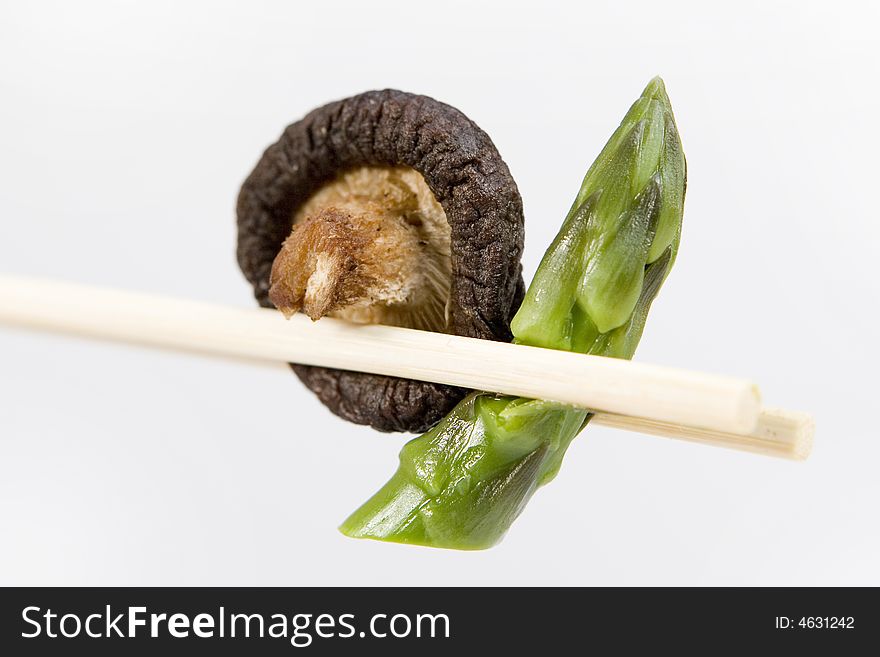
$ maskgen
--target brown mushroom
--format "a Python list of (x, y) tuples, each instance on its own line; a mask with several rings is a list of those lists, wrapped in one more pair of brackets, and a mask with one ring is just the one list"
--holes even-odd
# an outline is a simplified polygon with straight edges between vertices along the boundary
[[(390, 324), (496, 340), (510, 340), (509, 322), (523, 296), (520, 260), (523, 242), (522, 204), (516, 184), (488, 136), (458, 110), (427, 97), (387, 90), (368, 92), (318, 108), (286, 129), (277, 143), (270, 146), (243, 185), (238, 200), (238, 261), (262, 306), (276, 306), (287, 314), (303, 310), (313, 319), (328, 315), (359, 322)], [(432, 383), (293, 364), (295, 373), (335, 414), (383, 431), (423, 431), (437, 423), (464, 395), (466, 390)]]

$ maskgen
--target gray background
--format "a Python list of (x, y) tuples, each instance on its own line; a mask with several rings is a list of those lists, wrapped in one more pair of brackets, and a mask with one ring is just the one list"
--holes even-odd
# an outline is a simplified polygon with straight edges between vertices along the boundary
[(573, 445), (558, 480), (538, 493), (500, 547), (481, 553), (446, 552), (345, 539), (334, 528), (392, 473), (403, 437), (377, 434), (335, 419), (281, 366), (254, 366), (0, 328), (0, 584), (880, 584), (880, 552), (877, 405), (877, 217), (878, 11), (873, 3), (821, 2), (601, 2), (562, 4), (392, 3), (156, 2), (5, 2), (0, 9), (0, 272), (39, 275), (247, 306), (254, 304), (234, 261), (234, 202), (238, 187), (262, 151), (286, 125), (321, 103), (372, 88), (393, 87), (428, 94), (459, 107), (490, 133), (521, 187), (527, 217), (526, 280), (566, 212), (587, 167), (651, 75), (665, 76), (690, 166), (686, 221), (679, 261), (652, 312), (638, 356), (639, 360), (750, 377), (760, 382), (767, 403), (813, 411), (819, 424), (814, 457), (799, 464), (592, 427)]

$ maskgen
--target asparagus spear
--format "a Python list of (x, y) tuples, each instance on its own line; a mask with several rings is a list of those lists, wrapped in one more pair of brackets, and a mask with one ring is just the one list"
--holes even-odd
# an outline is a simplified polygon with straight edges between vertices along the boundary
[[(654, 78), (632, 106), (588, 172), (563, 226), (545, 255), (511, 326), (517, 343), (618, 358), (631, 358), (639, 341), (650, 306), (673, 263), (679, 242), (686, 178), (686, 166), (670, 103), (661, 78)], [(403, 446), (398, 471), (375, 495), (349, 517), (339, 529), (349, 536), (456, 549), (483, 549), (500, 540), (537, 488), (555, 477), (568, 446), (589, 421), (590, 412), (550, 402), (476, 392), (467, 397), (433, 429)]]

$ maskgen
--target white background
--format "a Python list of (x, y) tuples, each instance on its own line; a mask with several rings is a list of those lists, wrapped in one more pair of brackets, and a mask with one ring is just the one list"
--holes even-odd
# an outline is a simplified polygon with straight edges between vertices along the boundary
[(674, 106), (690, 170), (684, 234), (679, 260), (652, 312), (638, 356), (641, 360), (754, 378), (768, 403), (812, 411), (819, 422), (814, 455), (800, 464), (592, 427), (574, 444), (557, 480), (539, 492), (500, 546), (481, 553), (448, 552), (346, 539), (334, 528), (393, 472), (404, 437), (378, 434), (332, 417), (283, 367), (262, 367), (0, 329), (0, 584), (322, 585), (327, 584), (672, 584), (880, 584), (880, 451), (877, 392), (878, 111), (878, 10), (869, 2), (625, 2), (555, 3), (217, 2), (5, 2), (0, 10), (0, 273), (36, 274), (251, 307), (252, 296), (234, 261), (234, 203), (239, 185), (268, 144), (312, 107), (367, 89), (390, 87), (428, 94), (462, 109), (491, 135), (520, 186), (526, 210), (526, 280), (565, 215), (585, 170), (650, 76), (663, 75)]

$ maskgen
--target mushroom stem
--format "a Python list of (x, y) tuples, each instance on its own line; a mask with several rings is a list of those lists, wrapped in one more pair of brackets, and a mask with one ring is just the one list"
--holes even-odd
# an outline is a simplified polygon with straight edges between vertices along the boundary
[(366, 167), (346, 173), (326, 185), (307, 202), (294, 217), (292, 230), (275, 259), (271, 270), (269, 300), (287, 316), (303, 310), (313, 321), (329, 314), (360, 323), (380, 323), (432, 330), (445, 330), (450, 281), (449, 230), (445, 215), (420, 175), (416, 171), (399, 168), (372, 168)]
[(294, 225), (293, 229), (275, 260), (271, 271), (269, 299), (288, 317), (302, 309), (312, 320), (317, 320), (332, 310), (352, 303), (363, 297), (370, 282), (365, 273), (363, 250), (367, 241), (352, 213), (340, 208), (330, 207)]
[(270, 280), (269, 298), (287, 317), (302, 309), (313, 321), (345, 307), (363, 305), (393, 306), (397, 304), (407, 304), (419, 290), (419, 239), (413, 228), (400, 214), (373, 202), (362, 200), (357, 203), (341, 204), (323, 208), (295, 225), (273, 264)]

